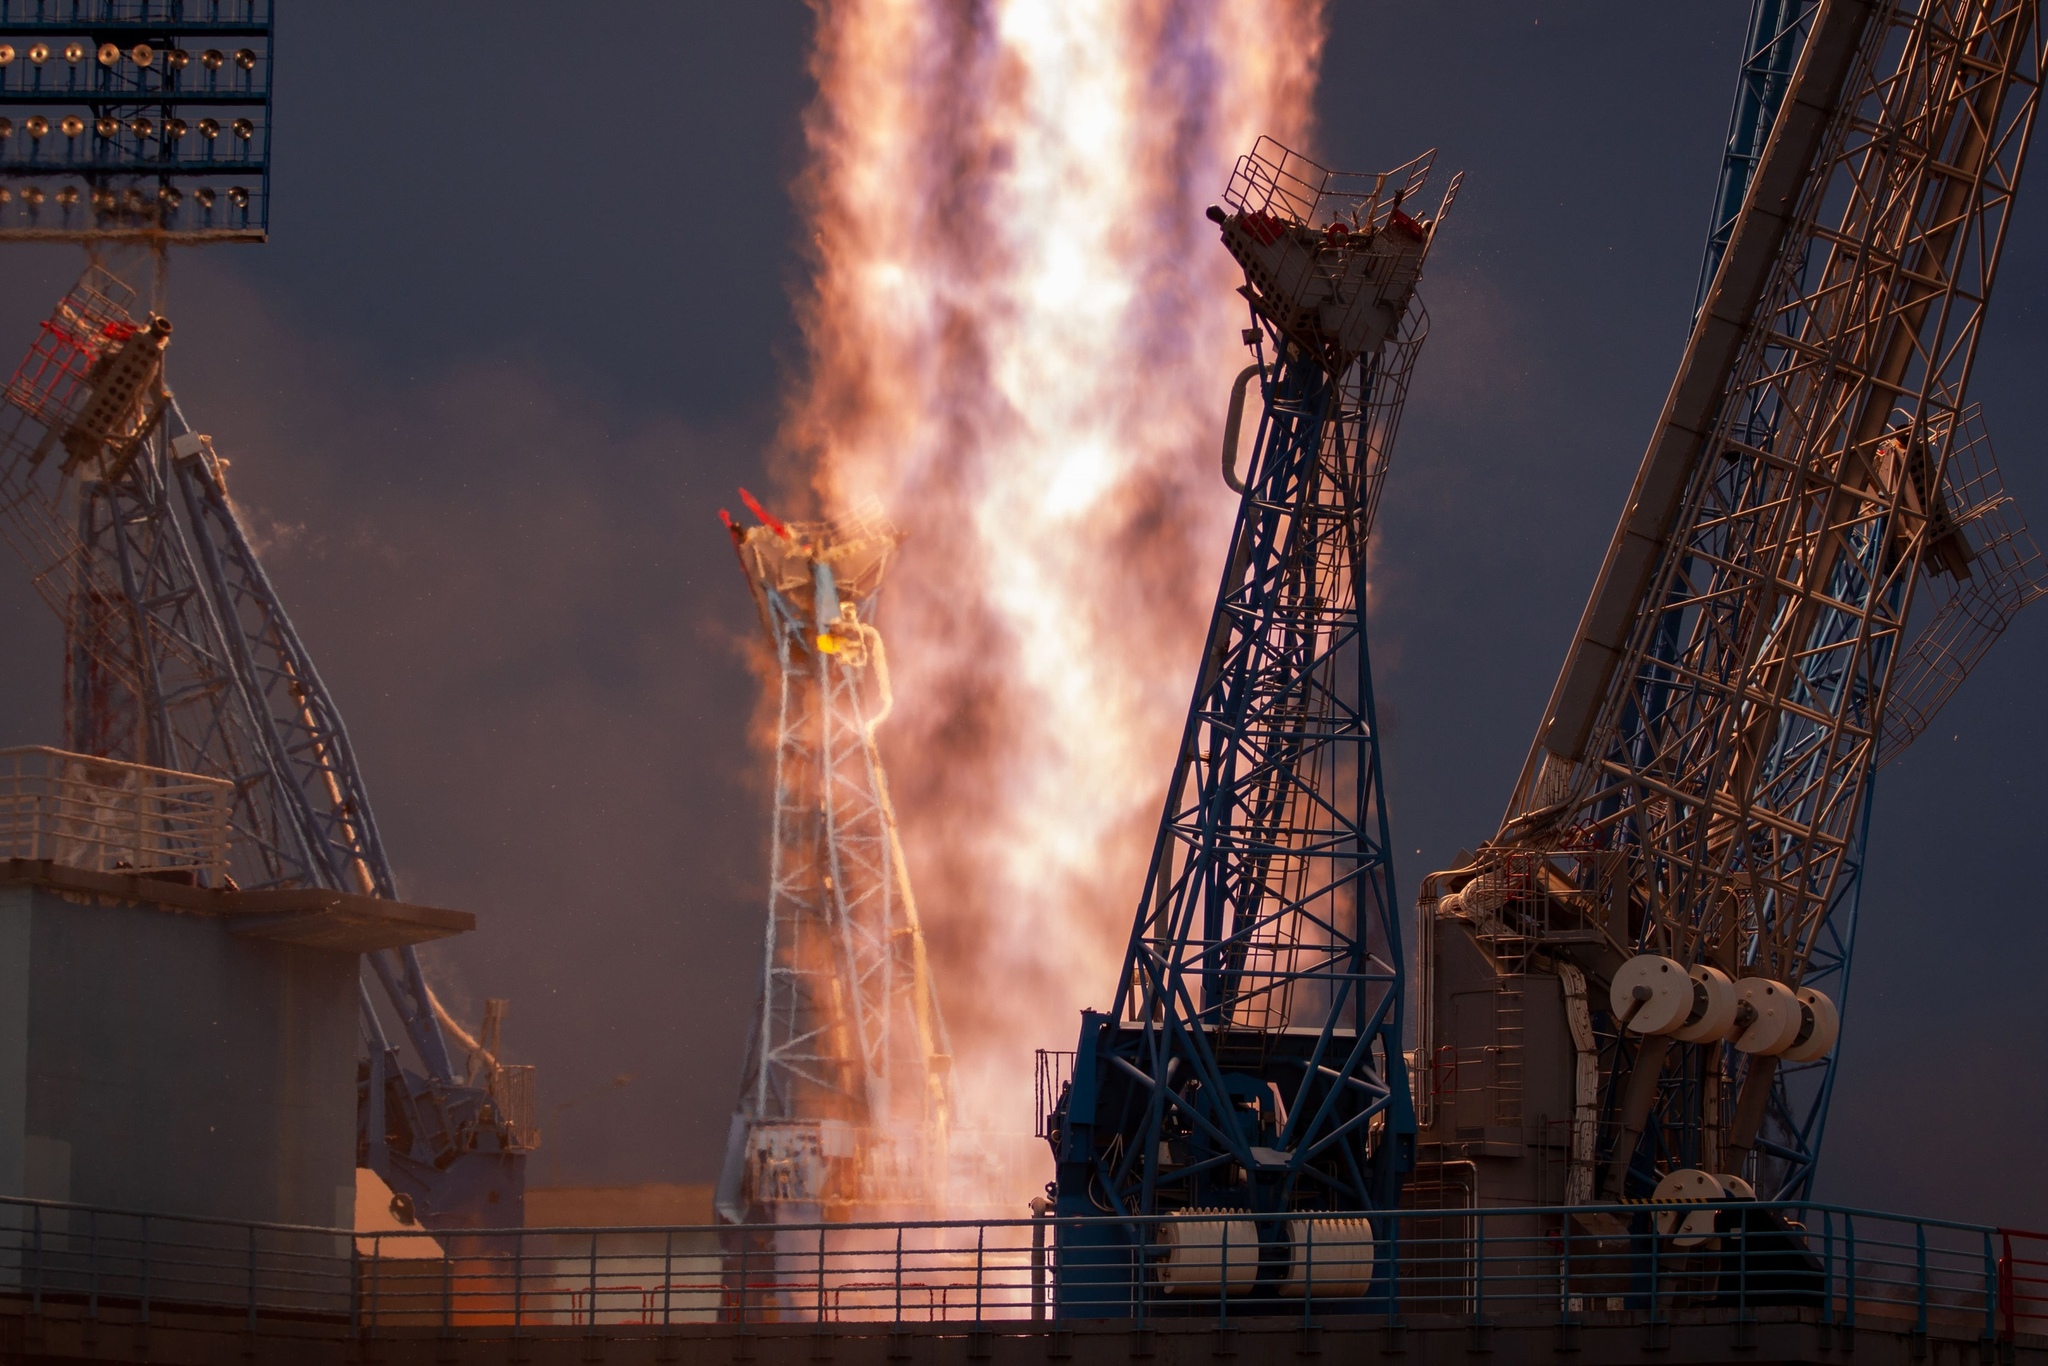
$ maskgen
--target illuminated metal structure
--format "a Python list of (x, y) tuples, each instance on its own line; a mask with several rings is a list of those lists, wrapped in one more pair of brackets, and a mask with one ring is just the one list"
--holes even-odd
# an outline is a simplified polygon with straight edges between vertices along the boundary
[(900, 537), (875, 510), (824, 523), (782, 523), (741, 492), (762, 525), (744, 528), (724, 517), (776, 660), (777, 713), (767, 926), (758, 1010), (715, 1201), (721, 1218), (732, 1223), (803, 1222), (890, 1210), (930, 1210), (941, 1202), (951, 1164), (950, 1054), (875, 733), (892, 708), (886, 654), (873, 620), (875, 602)]
[[(1363, 1211), (1393, 1205), (1412, 1155), (1414, 1124), (1403, 1052), (1404, 968), (1364, 619), (1366, 544), (1426, 318), (1413, 292), (1456, 180), (1431, 219), (1419, 216), (1431, 155), (1379, 175), (1333, 174), (1264, 138), (1238, 165), (1214, 219), (1246, 275), (1253, 363), (1238, 380), (1225, 439), (1224, 476), (1242, 497), (1210, 631), (1115, 1000), (1108, 1013), (1085, 1012), (1070, 1077), (1047, 1124), (1057, 1163), (1056, 1206), (1059, 1215), (1144, 1214), (1194, 1209)], [(1058, 1264), (1061, 1314), (1128, 1314), (1136, 1243), (1100, 1229), (1063, 1232)], [(1239, 478), (1234, 453), (1247, 385), (1256, 378), (1263, 407), (1249, 463)], [(1277, 1247), (1260, 1276), (1286, 1278), (1288, 1255)]]
[(138, 239), (165, 242), (263, 241), (267, 233), (269, 200), (272, 0), (0, 0), (0, 239), (79, 240)]
[(1893, 6), (1831, 0), (1816, 6), (1758, 4), (1752, 64), (1788, 76), (1776, 100), (1739, 98), (1725, 184), (1743, 204), (1728, 233), (1709, 242), (1712, 279), (1669, 398), (1499, 833), (1459, 866), (1423, 882), (1423, 1160), (1431, 1180), (1449, 1185), (1456, 1167), (1478, 1203), (1560, 1203), (1697, 1190), (1802, 1197), (1811, 1190), (1853, 937), (1855, 876), (1875, 767), (1915, 736), (2021, 604), (2043, 591), (2042, 559), (2002, 489), (1966, 386), (2037, 104), (2043, 53), (2036, 5), (1933, 0)]
[[(227, 493), (226, 463), (188, 423), (162, 379), (170, 322), (142, 310), (131, 287), (95, 265), (61, 301), (7, 386), (0, 412), (0, 531), (28, 563), (37, 590), (66, 623), (65, 745), (69, 750), (227, 781), (232, 791), (228, 877), (243, 890), (319, 887), (397, 900), (397, 888), (340, 714), (260, 563)], [(362, 1013), (369, 1055), (362, 1082), (360, 1154), (429, 1221), (445, 1227), (515, 1222), (523, 1192), (523, 1155), (533, 1142), (531, 1068), (507, 1068), (445, 1015), (410, 948), (365, 955), (414, 1052), (411, 1068), (387, 1039), (366, 987)], [(454, 1033), (468, 1057), (459, 1068), (443, 1031)]]
[[(0, 416), (0, 524), (66, 625), (65, 726), (70, 750), (224, 779), (232, 784), (230, 875), (242, 889), (320, 887), (396, 899), (397, 889), (340, 716), (238, 522), (212, 442), (188, 426), (163, 377), (171, 323), (142, 306), (128, 282), (95, 264), (59, 306), (9, 384)], [(98, 251), (128, 243), (153, 251), (159, 279), (172, 244), (265, 240), (269, 206), (272, 10), (270, 0), (0, 0), (0, 240), (80, 240)], [(443, 1226), (518, 1223), (525, 1151), (532, 1145), (532, 1069), (501, 1067), (488, 1043), (503, 1003), (487, 1009), (484, 1043), (471, 1038), (440, 1008), (411, 948), (367, 957), (412, 1054), (409, 1065), (387, 1036), (366, 986), (361, 1007), (368, 1055), (360, 1085), (360, 1154), (430, 1222)], [(459, 1063), (447, 1043), (452, 1033), (468, 1058)]]

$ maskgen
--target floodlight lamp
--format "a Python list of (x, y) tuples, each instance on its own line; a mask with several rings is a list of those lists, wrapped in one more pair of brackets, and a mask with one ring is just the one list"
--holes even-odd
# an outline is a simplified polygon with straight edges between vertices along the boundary
[(153, 49), (147, 44), (137, 44), (130, 51), (129, 55), (132, 61), (139, 67), (148, 68), (153, 64), (155, 54)]
[(168, 209), (174, 211), (179, 207), (182, 201), (182, 195), (175, 187), (165, 186), (159, 189), (158, 199)]
[(139, 213), (144, 205), (144, 200), (140, 191), (134, 188), (129, 188), (123, 195), (124, 206), (132, 213)]
[(246, 118), (238, 118), (233, 121), (233, 131), (236, 136), (246, 141), (252, 139), (254, 130), (254, 124)]
[(86, 125), (83, 119), (75, 115), (68, 115), (61, 121), (60, 128), (68, 138), (75, 138), (83, 133)]
[(225, 58), (219, 50), (210, 48), (203, 51), (200, 58), (202, 64), (208, 71), (218, 71), (223, 65)]
[(209, 140), (217, 138), (220, 131), (220, 124), (212, 118), (203, 118), (197, 125), (202, 136)]
[(0, 116), (0, 140), (3, 140), (11, 136), (13, 129), (12, 120)]
[(237, 208), (246, 208), (249, 201), (249, 193), (247, 189), (241, 186), (233, 186), (228, 193), (230, 202)]
[(57, 191), (55, 197), (57, 202), (67, 209), (76, 205), (80, 197), (77, 187), (70, 185), (65, 185)]
[(6, 186), (0, 186), (0, 206), (8, 203), (13, 199), (13, 194), (11, 188)]
[(151, 137), (154, 131), (154, 124), (148, 117), (137, 117), (130, 121), (128, 126), (138, 139), (145, 140)]
[(118, 120), (110, 116), (101, 116), (95, 122), (94, 126), (96, 134), (101, 138), (110, 140), (117, 136), (120, 130), (121, 126)]
[(215, 202), (215, 193), (211, 188), (201, 187), (194, 192), (196, 201), (204, 208), (210, 210)]
[(16, 49), (10, 44), (0, 43), (0, 67), (11, 65), (16, 56)]
[(34, 64), (40, 66), (47, 60), (50, 55), (48, 45), (39, 42), (32, 45), (28, 50), (29, 60)]
[(168, 68), (172, 70), (182, 70), (188, 65), (191, 59), (191, 54), (184, 49), (171, 49), (165, 53), (165, 61)]
[(66, 45), (63, 50), (64, 60), (73, 65), (77, 64), (85, 57), (86, 49), (84, 45), (74, 40)]
[(39, 139), (46, 135), (49, 129), (48, 119), (40, 115), (32, 115), (25, 122), (25, 129), (33, 139)]
[(166, 120), (164, 127), (164, 137), (173, 142), (177, 141), (187, 134), (189, 127), (182, 119), (172, 118)]
[(257, 56), (252, 49), (243, 48), (236, 51), (234, 59), (238, 67), (245, 72), (252, 71), (257, 63)]
[(24, 202), (32, 206), (37, 206), (44, 202), (45, 196), (44, 192), (39, 186), (31, 185), (22, 190), (22, 197)]
[(118, 46), (112, 43), (105, 43), (98, 48), (97, 59), (102, 66), (112, 67), (118, 63), (121, 54)]
[(94, 190), (91, 197), (94, 208), (98, 211), (104, 213), (111, 213), (116, 203), (114, 194), (110, 191), (102, 188)]

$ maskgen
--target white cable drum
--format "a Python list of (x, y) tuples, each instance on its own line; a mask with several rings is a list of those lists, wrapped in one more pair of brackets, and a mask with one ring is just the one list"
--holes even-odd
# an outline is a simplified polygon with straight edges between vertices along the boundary
[[(1221, 1218), (1160, 1224), (1157, 1241), (1165, 1253), (1159, 1263), (1159, 1280), (1167, 1293), (1214, 1296), (1248, 1293), (1257, 1278), (1261, 1248), (1255, 1223), (1249, 1219)], [(1206, 1214), (1214, 1211), (1189, 1211), (1193, 1214)]]
[(1741, 1052), (1758, 1055), (1777, 1055), (1793, 1044), (1804, 1022), (1804, 1014), (1793, 992), (1781, 983), (1768, 979), (1752, 977), (1742, 979), (1737, 985), (1739, 1004), (1749, 1006), (1755, 1017), (1735, 1039), (1735, 1047)]
[(1292, 1245), (1288, 1276), (1280, 1292), (1289, 1297), (1309, 1296), (1316, 1299), (1359, 1297), (1370, 1293), (1376, 1262), (1376, 1243), (1370, 1222), (1363, 1217), (1302, 1220), (1288, 1225)]
[(1745, 1179), (1737, 1175), (1726, 1173), (1714, 1173), (1715, 1178), (1729, 1198), (1746, 1201), (1755, 1199), (1755, 1188)]
[(1840, 1018), (1838, 1010), (1827, 996), (1811, 988), (1800, 988), (1795, 996), (1802, 1008), (1800, 1036), (1780, 1055), (1790, 1062), (1811, 1062), (1827, 1056), (1839, 1038)]
[(1693, 981), (1683, 966), (1668, 957), (1645, 954), (1629, 959), (1615, 973), (1610, 986), (1610, 1007), (1617, 1021), (1626, 1017), (1628, 1031), (1646, 1035), (1668, 1034), (1685, 1023), (1691, 1013), (1694, 1001)]
[[(1699, 1043), (1724, 1039), (1732, 1032), (1739, 1004), (1736, 986), (1727, 975), (1711, 965), (1695, 963), (1688, 972), (1695, 985), (1695, 1008), (1687, 1023), (1672, 1031), (1673, 1037), (1683, 1042)], [(1700, 1009), (1699, 1000), (1703, 994), (1706, 999), (1704, 1010)]]
[[(1654, 1215), (1657, 1232), (1672, 1238), (1673, 1246), (1682, 1249), (1697, 1248), (1712, 1237), (1715, 1231), (1715, 1211), (1707, 1208), (1693, 1210), (1660, 1210)], [(1653, 1202), (1711, 1201), (1723, 1199), (1727, 1192), (1715, 1176), (1702, 1170), (1687, 1168), (1671, 1172), (1660, 1180), (1652, 1195)]]

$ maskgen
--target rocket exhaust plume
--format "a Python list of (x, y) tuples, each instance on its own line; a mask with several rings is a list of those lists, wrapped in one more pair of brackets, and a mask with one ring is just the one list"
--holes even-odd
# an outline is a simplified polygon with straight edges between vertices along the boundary
[(1030, 1133), (1033, 1048), (1071, 1048), (1081, 1007), (1108, 1004), (1180, 730), (1236, 499), (1218, 474), (1216, 453), (1231, 380), (1243, 363), (1241, 275), (1203, 215), (1260, 133), (1302, 146), (1325, 26), (1322, 0), (819, 0), (803, 197), (817, 273), (801, 308), (810, 362), (786, 432), (829, 516), (876, 498), (908, 536), (882, 608), (898, 702), (882, 737), (952, 1040), (961, 1129)]

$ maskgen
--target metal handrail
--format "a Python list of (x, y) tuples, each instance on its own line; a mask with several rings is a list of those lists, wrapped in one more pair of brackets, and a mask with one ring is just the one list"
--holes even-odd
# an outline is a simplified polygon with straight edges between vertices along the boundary
[[(1385, 1211), (1354, 1217), (1345, 1235), (1327, 1212), (1264, 1215), (1211, 1210), (1174, 1215), (759, 1225), (660, 1225), (377, 1232), (180, 1215), (0, 1196), (0, 1295), (76, 1304), (90, 1318), (194, 1305), (239, 1314), (251, 1330), (266, 1318), (325, 1319), (362, 1334), (409, 1326), (511, 1325), (514, 1335), (552, 1325), (907, 1321), (981, 1324), (1024, 1333), (1047, 1317), (1230, 1322), (1279, 1315), (1466, 1322), (1545, 1321), (1566, 1327), (1620, 1315), (1667, 1323), (1678, 1309), (1709, 1310), (1752, 1322), (1761, 1308), (1807, 1310), (1828, 1326), (1888, 1321), (1899, 1333), (2010, 1339), (2048, 1317), (2048, 1235), (1817, 1203), (1732, 1201)], [(1712, 1234), (1683, 1216), (1713, 1210)]]

